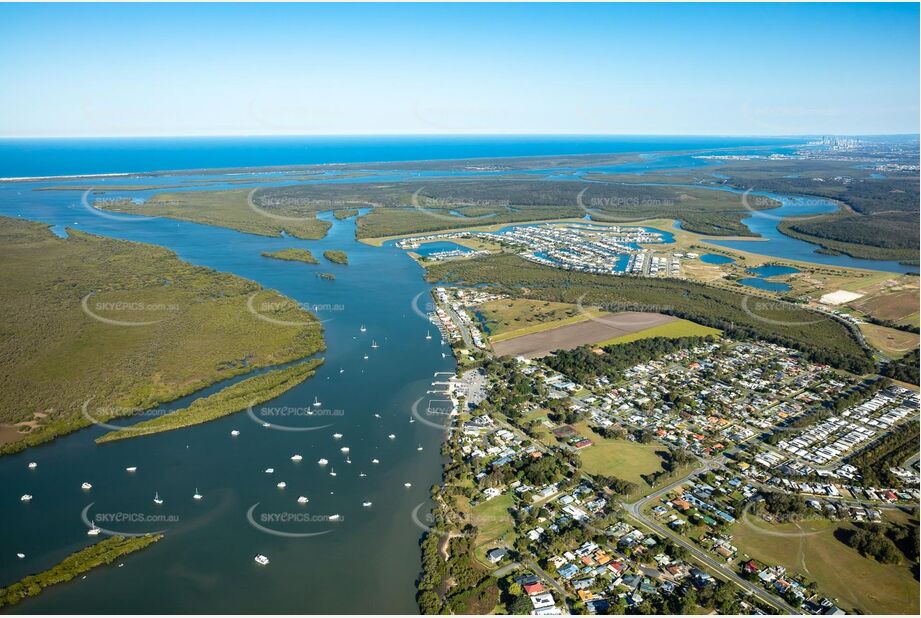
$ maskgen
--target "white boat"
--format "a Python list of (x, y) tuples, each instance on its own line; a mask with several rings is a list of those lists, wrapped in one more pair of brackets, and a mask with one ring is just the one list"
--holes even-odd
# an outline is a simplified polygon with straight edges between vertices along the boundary
[(344, 369), (342, 368), (340, 368), (339, 372), (340, 374), (344, 373)]
[(334, 433), (333, 436), (333, 438), (337, 440), (342, 438), (343, 436), (343, 434), (339, 433)]
[(368, 476), (364, 473), (362, 471), (359, 475), (359, 477), (363, 477), (361, 478)]
[(321, 466), (324, 466), (328, 464), (328, 460), (324, 458), (320, 458), (317, 463)]
[(304, 458), (299, 454), (294, 454), (290, 459), (295, 462), (299, 462)]
[(271, 424), (267, 422), (263, 422), (262, 425), (262, 427), (267, 428), (271, 427)]
[(374, 417), (380, 419), (381, 417), (382, 416), (378, 413), (376, 413), (375, 412)]
[(345, 454), (349, 453), (350, 449), (349, 447), (343, 447), (339, 450), (344, 454)]
[(17, 553), (16, 555), (18, 559), (23, 559), (25, 558), (25, 554), (23, 553)]
[(349, 464), (350, 464), (352, 463), (351, 459), (347, 457), (346, 459), (346, 463)]
[(274, 472), (274, 468), (270, 467), (265, 469), (265, 473), (269, 474), (273, 474)]
[(442, 357), (442, 358), (446, 358), (446, 354), (443, 352), (441, 353)]
[(231, 431), (231, 436), (236, 437), (240, 435), (240, 431), (235, 429)]
[(376, 349), (379, 347), (376, 341), (372, 340), (372, 344), (371, 347), (372, 349)]
[(331, 468), (329, 475), (334, 477), (338, 475), (337, 474), (334, 470), (335, 469)]
[(363, 507), (370, 507), (372, 506), (372, 502), (370, 501), (364, 501), (362, 504)]
[(362, 324), (360, 327), (360, 332), (366, 332), (366, 327)]
[(364, 360), (367, 360), (369, 358), (368, 354), (364, 354), (363, 357)]
[(130, 473), (136, 472), (137, 468), (136, 466), (128, 466), (130, 467), (126, 467), (126, 471)]
[(277, 482), (277, 487), (281, 489), (283, 489), (286, 487), (286, 483), (283, 481), (278, 483)]
[(409, 420), (410, 423), (414, 423), (415, 421), (415, 419), (411, 417)]
[(422, 451), (423, 450), (423, 446), (420, 444), (417, 448), (416, 450), (418, 451)]
[(427, 331), (425, 339), (430, 340), (432, 339), (431, 335), (429, 331)]
[(265, 555), (259, 554), (254, 557), (255, 562), (261, 565), (268, 565), (270, 561), (269, 560)]
[(319, 407), (321, 404), (320, 400), (317, 398), (319, 397), (315, 397), (313, 404), (314, 407)]
[(21, 496), (21, 501), (24, 502), (30, 502), (33, 498), (33, 496), (29, 494), (23, 494), (25, 495)]
[(394, 439), (396, 438), (395, 434), (392, 434), (392, 433), (388, 435), (389, 440), (390, 439)]
[(30, 462), (28, 465), (29, 470), (30, 469), (36, 469), (38, 464), (35, 462)]
[(83, 482), (81, 486), (82, 489), (84, 490), (88, 490), (92, 489), (92, 485), (88, 482)]
[(163, 499), (160, 498), (158, 493), (156, 492), (155, 491), (154, 503), (159, 505), (163, 503)]
[(199, 492), (197, 488), (196, 487), (195, 492), (193, 495), (193, 499), (197, 500), (201, 500), (203, 497)]
[(407, 483), (404, 483), (404, 487), (409, 488), (413, 485), (409, 482), (405, 482)]
[(96, 528), (95, 523), (92, 523), (91, 527), (87, 532), (88, 535), (92, 536), (96, 536), (100, 534), (101, 530), (97, 527)]
[(307, 497), (303, 496), (299, 496), (297, 500), (298, 503), (301, 504), (305, 504), (309, 501)]
[(380, 463), (378, 459), (376, 458), (375, 458), (370, 461), (374, 464), (378, 464)]
[(335, 514), (328, 516), (328, 518), (331, 521), (337, 521), (341, 519), (341, 516), (339, 514)]

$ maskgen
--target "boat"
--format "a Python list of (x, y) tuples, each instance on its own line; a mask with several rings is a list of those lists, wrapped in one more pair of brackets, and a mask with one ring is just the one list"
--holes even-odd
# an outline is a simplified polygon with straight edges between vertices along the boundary
[(381, 417), (382, 416), (378, 413), (374, 413), (374, 417), (380, 419)]
[(409, 482), (405, 482), (407, 483), (404, 483), (404, 487), (409, 488), (413, 485)]
[(266, 428), (270, 428), (271, 426), (271, 424), (267, 422), (263, 422), (262, 425), (262, 427)]
[(320, 458), (317, 463), (321, 466), (324, 466), (328, 464), (328, 460), (324, 458)]
[(231, 431), (231, 436), (236, 437), (240, 435), (240, 431), (235, 429)]
[(372, 340), (371, 348), (373, 349), (377, 349), (379, 347), (375, 340)]
[(273, 474), (274, 472), (274, 468), (270, 467), (265, 469), (265, 473), (269, 474)]
[(363, 478), (367, 476), (365, 473), (361, 472), (358, 476)]
[(294, 454), (290, 459), (295, 462), (299, 462), (304, 458), (299, 454)]
[(193, 495), (193, 499), (197, 500), (201, 500), (203, 497), (199, 492), (197, 488), (196, 487), (195, 492)]
[(370, 507), (372, 506), (372, 502), (370, 501), (364, 501), (362, 504), (363, 507)]
[(431, 340), (433, 338), (428, 330), (425, 337), (427, 340)]
[(343, 434), (339, 433), (334, 433), (333, 436), (334, 439), (341, 439), (343, 436)]
[(410, 423), (414, 423), (415, 421), (415, 419), (411, 417), (409, 420)]
[(388, 435), (389, 440), (390, 439), (394, 439), (396, 438), (395, 434), (392, 434), (392, 433)]
[(268, 565), (270, 561), (269, 560), (265, 555), (259, 554), (254, 557), (255, 562), (261, 565)]
[(30, 502), (33, 498), (33, 496), (29, 494), (23, 494), (25, 495), (21, 496), (21, 501), (24, 502)]
[(307, 497), (303, 496), (299, 496), (296, 501), (300, 504), (305, 504), (309, 501)]
[(422, 451), (423, 450), (423, 446), (420, 444), (417, 448), (416, 450), (418, 451)]
[(136, 466), (128, 466), (130, 467), (126, 467), (126, 471), (130, 473), (136, 472), (137, 468)]
[(164, 502), (163, 499), (160, 498), (158, 493), (156, 492), (155, 491), (154, 503), (159, 505), (163, 503)]
[(286, 487), (286, 483), (283, 481), (276, 484), (279, 489), (283, 489)]
[(23, 559), (25, 558), (25, 554), (23, 553), (17, 553), (16, 555), (18, 559)]
[(337, 474), (334, 470), (335, 469), (331, 468), (329, 475), (334, 477), (338, 475)]
[(370, 461), (374, 464), (378, 464), (380, 463), (378, 459), (376, 458), (375, 458)]
[(319, 407), (321, 404), (320, 399), (319, 401), (318, 397), (315, 397), (315, 399), (312, 405), (315, 407)]
[(363, 357), (364, 360), (367, 360), (369, 358), (368, 354), (364, 354)]
[(88, 490), (92, 489), (92, 485), (88, 482), (83, 482), (81, 486), (82, 489), (84, 490)]
[(30, 462), (28, 465), (29, 470), (30, 469), (36, 469), (38, 464), (35, 462)]
[(92, 536), (96, 536), (100, 534), (101, 530), (97, 527), (96, 528), (95, 523), (92, 523), (91, 527), (87, 532), (88, 535)]
[(344, 454), (345, 454), (349, 453), (350, 449), (349, 447), (343, 447), (339, 450)]
[(339, 372), (340, 374), (344, 373), (344, 368), (340, 368)]
[(339, 514), (335, 514), (328, 516), (328, 518), (331, 521), (337, 521), (341, 519), (341, 516)]
[(360, 327), (360, 332), (364, 333), (367, 330), (365, 326), (362, 324)]

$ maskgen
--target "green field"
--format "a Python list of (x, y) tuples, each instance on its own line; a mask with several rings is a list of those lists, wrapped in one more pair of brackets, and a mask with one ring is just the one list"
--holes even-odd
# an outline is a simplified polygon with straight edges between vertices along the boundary
[(599, 343), (598, 347), (610, 345), (627, 343), (641, 339), (656, 337), (678, 338), (696, 336), (701, 337), (718, 336), (723, 332), (718, 329), (700, 325), (686, 320), (680, 319), (672, 322), (612, 339)]
[(319, 264), (319, 261), (308, 249), (290, 248), (285, 249), (273, 252), (264, 252), (261, 254), (265, 257), (286, 261), (296, 261), (311, 264)]
[(485, 558), (485, 553), (496, 546), (506, 544), (510, 546), (514, 540), (514, 520), (508, 511), (513, 505), (513, 497), (511, 493), (507, 493), (479, 504), (472, 508), (470, 513), (471, 521), (477, 528), (478, 532), (475, 544), (475, 556), (486, 565), (491, 565)]
[(579, 450), (583, 470), (589, 474), (599, 474), (615, 477), (635, 483), (645, 490), (651, 488), (641, 477), (645, 474), (653, 474), (663, 470), (663, 459), (655, 453), (665, 448), (658, 443), (644, 444), (623, 439), (605, 439), (591, 431), (586, 423), (579, 423), (573, 426), (581, 435), (590, 439), (594, 442), (592, 446)]
[(249, 281), (180, 261), (171, 251), (149, 245), (99, 237), (71, 230), (67, 239), (56, 237), (46, 225), (17, 219), (0, 219), (0, 283), (6, 302), (0, 349), (3, 370), (0, 374), (0, 427), (4, 427), (2, 452), (13, 452), (89, 425), (81, 410), (86, 403), (124, 415), (190, 394), (216, 382), (257, 369), (308, 357), (323, 349), (322, 330), (314, 317), (294, 302)]
[(733, 543), (740, 551), (768, 564), (779, 564), (816, 582), (820, 593), (836, 598), (843, 609), (876, 614), (917, 614), (919, 609), (919, 587), (907, 565), (886, 565), (863, 556), (834, 537), (834, 530), (846, 523), (823, 520), (803, 522), (796, 524), (773, 525), (751, 518), (752, 525), (767, 532), (795, 533), (799, 530), (819, 533), (798, 537), (776, 536), (754, 529), (740, 522), (732, 526)]
[(498, 342), (523, 335), (535, 333), (586, 320), (604, 314), (603, 310), (591, 309), (580, 310), (578, 306), (572, 304), (509, 298), (484, 303), (478, 308), (484, 318), (489, 329), (489, 339), (493, 342)]
[(158, 193), (145, 202), (136, 202), (129, 200), (120, 200), (116, 202), (98, 202), (99, 206), (107, 210), (138, 215), (162, 217), (228, 228), (257, 235), (277, 237), (284, 233), (300, 239), (319, 239), (324, 237), (331, 224), (315, 218), (316, 210), (301, 206), (277, 206), (261, 200), (260, 193), (256, 192), (250, 202), (251, 189), (234, 189), (218, 191), (198, 191), (167, 193)]

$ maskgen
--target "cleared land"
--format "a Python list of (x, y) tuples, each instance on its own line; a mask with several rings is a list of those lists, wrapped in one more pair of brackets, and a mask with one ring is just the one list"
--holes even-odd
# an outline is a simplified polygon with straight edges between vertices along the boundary
[(919, 335), (888, 327), (867, 323), (862, 323), (860, 329), (871, 344), (890, 358), (899, 358), (911, 350), (919, 346)]
[(45, 224), (0, 218), (0, 289), (4, 289), (5, 315), (0, 342), (0, 422), (8, 428), (0, 434), (6, 441), (0, 452), (12, 452), (76, 430), (90, 423), (80, 412), (86, 400), (127, 414), (184, 396), (222, 380), (254, 370), (305, 358), (323, 349), (322, 328), (313, 316), (294, 302), (244, 279), (184, 263), (168, 250), (148, 245), (99, 237), (69, 229), (69, 238), (55, 237)]
[(607, 313), (593, 308), (582, 309), (573, 304), (523, 299), (502, 299), (481, 304), (478, 308), (489, 330), (490, 341), (494, 343), (513, 338), (587, 320), (591, 317), (599, 317)]
[(677, 319), (671, 316), (644, 312), (622, 312), (608, 314), (595, 319), (586, 320), (494, 343), (492, 348), (496, 354), (502, 356), (522, 356), (526, 358), (535, 358), (547, 355), (556, 350), (571, 349), (584, 345), (607, 341), (655, 326), (664, 325)]
[[(773, 525), (750, 518), (751, 527), (740, 522), (732, 526), (733, 543), (740, 551), (769, 564), (780, 564), (815, 581), (822, 593), (836, 597), (844, 609), (876, 614), (917, 614), (919, 606), (919, 587), (907, 565), (886, 565), (865, 557), (835, 538), (833, 530), (849, 524), (824, 520), (803, 522), (796, 524)], [(795, 537), (771, 535), (770, 532), (796, 533), (800, 531), (819, 533)]]
[(126, 200), (111, 201), (103, 200), (96, 203), (97, 207), (116, 212), (148, 216), (162, 217), (228, 228), (257, 235), (277, 237), (284, 233), (302, 239), (319, 239), (324, 237), (331, 224), (315, 218), (316, 210), (263, 200), (258, 191), (254, 194), (249, 188), (219, 191), (195, 191), (157, 194), (145, 202)]
[(664, 448), (658, 443), (644, 444), (624, 439), (606, 439), (593, 432), (586, 423), (579, 423), (573, 426), (581, 435), (592, 440), (594, 445), (578, 450), (584, 470), (588, 473), (615, 477), (635, 483), (645, 488), (649, 488), (641, 475), (654, 474), (663, 470), (663, 459), (656, 453)]
[(718, 336), (723, 332), (718, 329), (700, 325), (684, 319), (677, 319), (666, 324), (649, 328), (602, 342), (598, 345), (602, 346), (627, 343), (641, 339), (657, 337), (679, 338), (697, 336), (697, 337)]

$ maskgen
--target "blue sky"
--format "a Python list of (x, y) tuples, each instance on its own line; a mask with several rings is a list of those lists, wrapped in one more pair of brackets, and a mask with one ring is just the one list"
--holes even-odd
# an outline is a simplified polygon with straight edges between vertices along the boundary
[(649, 5), (618, 4), (336, 5), (6, 5), (0, 5), (0, 136), (30, 136), (523, 133), (590, 134), (738, 134), (746, 135), (918, 133), (919, 129), (919, 8), (917, 4)]

